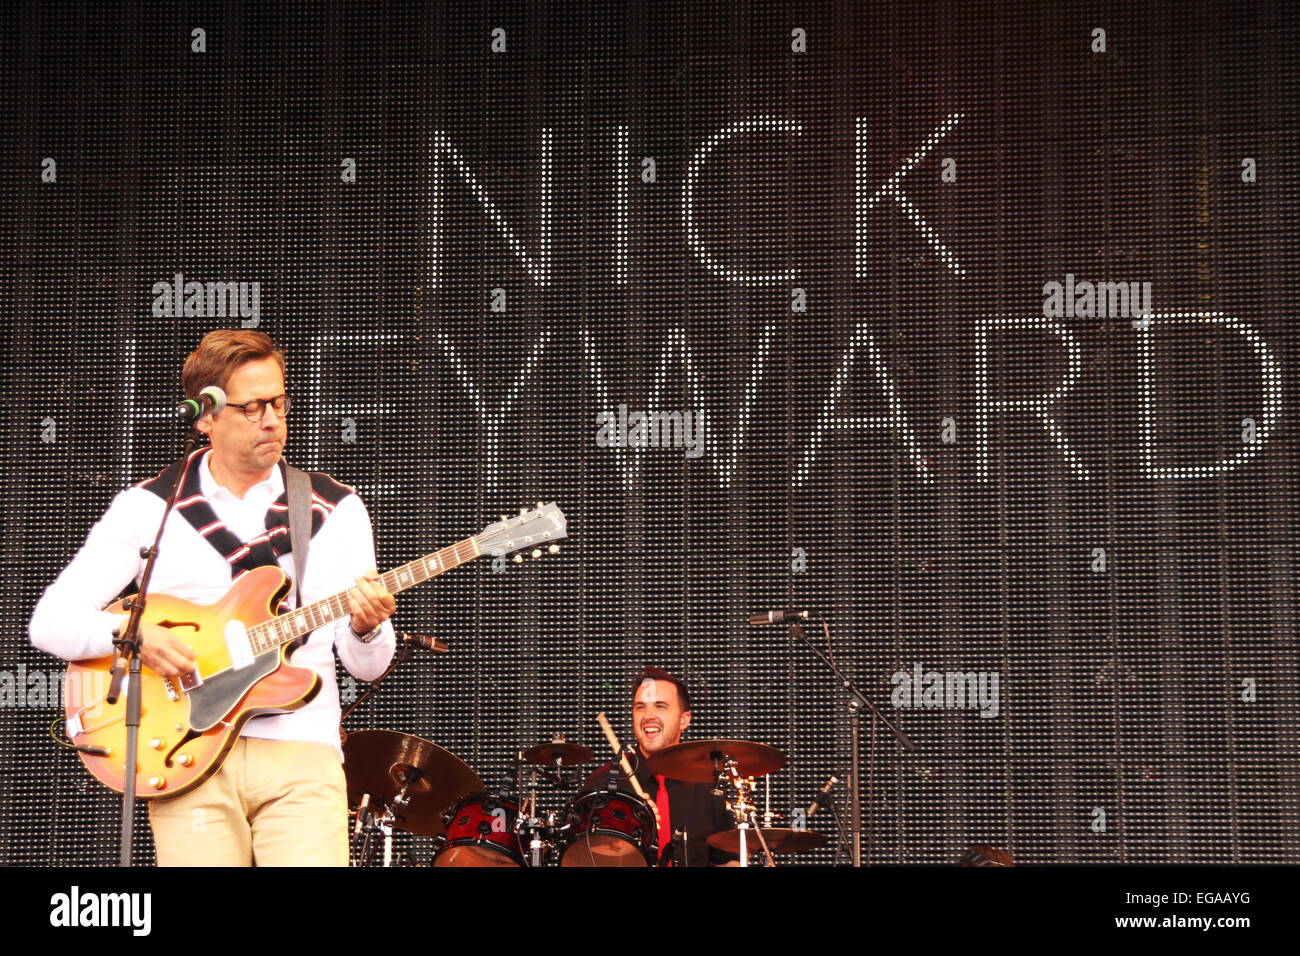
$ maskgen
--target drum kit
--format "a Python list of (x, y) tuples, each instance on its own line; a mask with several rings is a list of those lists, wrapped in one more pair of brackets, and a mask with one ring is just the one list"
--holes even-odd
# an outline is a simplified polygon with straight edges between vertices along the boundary
[[(582, 790), (569, 771), (593, 761), (594, 751), (560, 737), (516, 752), (509, 784), (492, 790), (464, 761), (430, 741), (408, 734), (379, 729), (350, 732), (344, 741), (345, 767), (353, 821), (355, 866), (393, 866), (393, 835), (399, 831), (435, 838), (430, 867), (647, 867), (657, 865), (660, 855), (656, 809), (631, 776), (611, 777), (610, 785)], [(714, 792), (723, 794), (736, 827), (707, 837), (710, 846), (738, 856), (743, 867), (754, 856), (774, 866), (774, 855), (811, 849), (827, 842), (819, 833), (771, 826), (775, 815), (766, 811), (762, 827), (754, 800), (755, 780), (785, 766), (785, 754), (765, 744), (740, 740), (700, 740), (669, 746), (648, 760), (651, 772), (690, 783), (711, 784)], [(562, 794), (577, 792), (557, 811), (543, 811), (538, 794), (549, 788)]]

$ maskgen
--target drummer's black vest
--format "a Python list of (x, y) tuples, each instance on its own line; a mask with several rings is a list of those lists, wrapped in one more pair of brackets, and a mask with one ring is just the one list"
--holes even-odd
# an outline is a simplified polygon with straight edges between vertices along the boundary
[[(232, 579), (244, 571), (278, 562), (278, 557), (293, 552), (288, 523), (287, 489), (269, 508), (265, 515), (264, 532), (242, 542), (218, 517), (201, 490), (200, 473), (203, 463), (200, 459), (210, 448), (203, 448), (193, 453), (189, 470), (174, 507), (194, 528), (230, 565)], [(311, 511), (311, 538), (315, 536), (339, 502), (354, 491), (325, 474), (309, 472), (312, 492)], [(165, 500), (183, 462), (177, 461), (152, 478), (137, 485)], [(276, 464), (285, 478), (284, 460)]]

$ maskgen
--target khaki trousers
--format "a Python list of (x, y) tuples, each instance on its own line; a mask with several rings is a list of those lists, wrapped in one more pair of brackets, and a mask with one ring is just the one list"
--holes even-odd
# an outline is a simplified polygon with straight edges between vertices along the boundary
[(159, 866), (347, 866), (349, 861), (348, 823), (345, 776), (336, 750), (327, 744), (240, 737), (217, 773), (194, 790), (175, 799), (147, 802)]

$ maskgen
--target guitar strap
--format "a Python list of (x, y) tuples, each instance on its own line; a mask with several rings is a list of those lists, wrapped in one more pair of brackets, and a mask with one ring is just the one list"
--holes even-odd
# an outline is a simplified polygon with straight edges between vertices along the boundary
[(290, 538), (295, 567), (295, 607), (302, 607), (302, 586), (312, 530), (311, 499), (312, 490), (310, 477), (305, 473), (284, 461)]

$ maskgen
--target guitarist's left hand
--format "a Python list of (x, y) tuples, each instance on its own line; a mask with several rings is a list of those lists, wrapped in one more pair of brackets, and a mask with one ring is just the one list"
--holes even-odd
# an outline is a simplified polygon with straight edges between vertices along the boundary
[(351, 627), (354, 633), (364, 635), (375, 629), (395, 612), (396, 604), (394, 596), (385, 588), (376, 569), (372, 569), (356, 579), (357, 586), (348, 591), (351, 620)]

